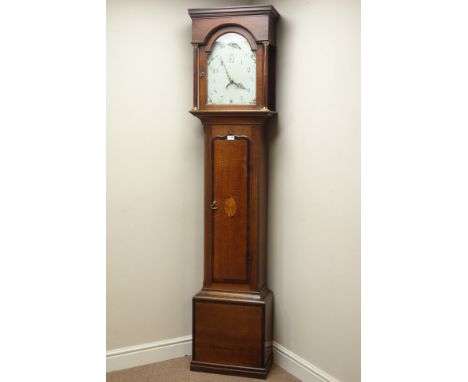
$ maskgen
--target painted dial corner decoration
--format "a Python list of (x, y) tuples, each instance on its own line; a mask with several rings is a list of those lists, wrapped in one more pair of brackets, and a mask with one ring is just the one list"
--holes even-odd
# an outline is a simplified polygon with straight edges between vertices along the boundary
[(208, 57), (207, 66), (207, 99), (205, 103), (215, 105), (256, 105), (256, 53), (252, 51), (249, 43), (241, 34), (235, 33), (227, 33), (222, 35), (215, 41), (211, 52)]

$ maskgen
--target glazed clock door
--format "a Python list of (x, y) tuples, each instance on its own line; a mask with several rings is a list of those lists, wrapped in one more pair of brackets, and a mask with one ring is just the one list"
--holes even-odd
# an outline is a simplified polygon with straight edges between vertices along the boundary
[(248, 137), (229, 135), (227, 136), (220, 136), (212, 138), (211, 157), (211, 192), (212, 228), (211, 241), (212, 277), (214, 282), (239, 283), (249, 283), (250, 250), (249, 244), (250, 176), (250, 141)]

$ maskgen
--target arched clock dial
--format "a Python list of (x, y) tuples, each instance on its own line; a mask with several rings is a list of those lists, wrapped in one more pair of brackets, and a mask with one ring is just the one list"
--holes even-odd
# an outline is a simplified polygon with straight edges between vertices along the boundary
[(252, 51), (249, 43), (243, 36), (237, 33), (227, 33), (220, 36), (214, 43), (207, 62), (207, 98), (206, 103), (216, 105), (256, 105), (256, 56), (254, 51)]

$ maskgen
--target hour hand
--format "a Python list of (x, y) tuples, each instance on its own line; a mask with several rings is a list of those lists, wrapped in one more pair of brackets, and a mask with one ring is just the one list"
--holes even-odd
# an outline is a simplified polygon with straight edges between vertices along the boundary
[(232, 84), (236, 85), (236, 84), (231, 78), (230, 82), (226, 85), (226, 89), (227, 88)]
[(238, 82), (232, 82), (236, 87), (236, 88), (245, 90), (246, 89), (242, 83)]

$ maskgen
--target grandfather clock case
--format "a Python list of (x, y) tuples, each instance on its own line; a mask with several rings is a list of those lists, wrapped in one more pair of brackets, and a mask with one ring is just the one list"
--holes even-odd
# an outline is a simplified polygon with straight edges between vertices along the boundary
[(192, 39), (194, 62), (193, 108), (190, 112), (201, 120), (205, 132), (204, 280), (202, 290), (193, 297), (193, 352), (191, 370), (260, 378), (266, 378), (273, 362), (272, 345), (272, 333), (273, 296), (266, 286), (267, 230), (267, 130), (271, 120), (275, 115), (275, 26), (279, 15), (273, 6), (243, 6), (239, 7), (188, 9), (192, 22)]

